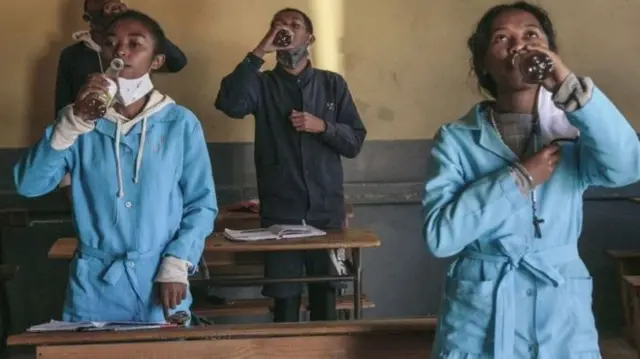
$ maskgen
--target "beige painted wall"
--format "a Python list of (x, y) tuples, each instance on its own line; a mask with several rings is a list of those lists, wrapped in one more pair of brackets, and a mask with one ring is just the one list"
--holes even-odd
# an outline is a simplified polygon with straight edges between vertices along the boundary
[[(369, 139), (429, 139), (440, 124), (454, 120), (465, 112), (478, 99), (473, 78), (469, 77), (468, 58), (465, 46), (467, 36), (483, 11), (496, 2), (489, 0), (324, 0), (336, 5), (345, 4), (342, 13), (345, 20), (342, 43), (343, 69), (369, 130)], [(306, 0), (129, 0), (130, 7), (146, 11), (162, 23), (169, 37), (185, 51), (189, 58), (189, 66), (179, 74), (158, 76), (158, 86), (180, 102), (196, 112), (205, 125), (208, 140), (215, 142), (251, 141), (253, 136), (253, 120), (231, 121), (213, 108), (213, 101), (221, 79), (261, 38), (273, 13), (281, 7), (292, 6), (311, 11), (315, 8)], [(82, 0), (1, 0), (0, 5), (0, 20), (3, 55), (0, 88), (3, 129), (0, 133), (0, 147), (21, 147), (29, 144), (51, 120), (55, 71), (60, 48), (71, 43), (71, 32), (85, 28), (80, 18)], [(577, 72), (591, 75), (620, 107), (636, 128), (640, 129), (640, 103), (637, 99), (637, 85), (640, 81), (640, 42), (637, 38), (640, 2), (625, 0), (540, 0), (550, 11), (559, 32), (561, 50), (566, 62)], [(321, 16), (316, 10), (310, 16)]]

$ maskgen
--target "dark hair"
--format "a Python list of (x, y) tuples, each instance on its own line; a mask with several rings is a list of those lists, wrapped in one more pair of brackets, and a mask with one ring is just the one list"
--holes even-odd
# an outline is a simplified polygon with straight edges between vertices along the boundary
[(469, 38), (467, 43), (471, 54), (471, 68), (477, 77), (479, 89), (483, 89), (487, 91), (495, 98), (497, 94), (497, 86), (491, 75), (485, 72), (484, 59), (490, 45), (492, 33), (492, 25), (495, 18), (505, 11), (516, 10), (527, 12), (534, 16), (540, 24), (542, 30), (547, 37), (550, 50), (557, 52), (556, 32), (549, 16), (543, 8), (524, 1), (519, 1), (514, 3), (497, 5), (489, 9), (482, 17), (478, 23), (473, 33)]
[(128, 10), (115, 16), (109, 23), (106, 28), (107, 30), (112, 28), (120, 22), (129, 20), (138, 21), (146, 28), (154, 39), (155, 43), (154, 50), (155, 55), (165, 54), (166, 44), (167, 40), (164, 32), (159, 23), (144, 13), (134, 10)]
[(286, 12), (293, 12), (299, 14), (303, 19), (304, 24), (306, 29), (307, 29), (308, 33), (312, 34), (314, 33), (313, 24), (310, 18), (307, 14), (300, 10), (295, 8), (285, 8), (280, 10), (273, 15), (274, 19), (280, 14)]

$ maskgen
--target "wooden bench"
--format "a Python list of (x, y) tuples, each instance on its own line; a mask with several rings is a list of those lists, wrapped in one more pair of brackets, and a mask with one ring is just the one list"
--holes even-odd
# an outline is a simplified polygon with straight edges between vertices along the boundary
[(635, 337), (632, 332), (633, 322), (633, 303), (629, 289), (629, 283), (625, 280), (625, 276), (640, 275), (640, 250), (607, 250), (606, 252), (615, 262), (617, 269), (617, 274), (619, 283), (622, 302), (622, 308), (625, 324), (625, 328), (623, 328), (623, 334), (626, 339), (634, 341)]
[[(195, 315), (206, 317), (243, 316), (262, 315), (270, 313), (273, 307), (273, 300), (269, 298), (258, 298), (254, 299), (241, 299), (229, 300), (223, 304), (212, 304), (200, 302), (194, 302), (192, 310)], [(338, 298), (336, 302), (336, 309), (339, 311), (352, 311), (354, 308), (354, 300), (353, 295), (343, 295)], [(375, 304), (364, 294), (361, 299), (363, 309), (375, 308)], [(308, 297), (303, 297), (300, 309), (302, 311), (308, 311)]]
[(143, 358), (165, 359), (174, 358), (197, 359), (244, 359), (251, 358), (274, 359), (363, 359), (422, 359), (429, 358), (437, 321), (433, 318), (375, 320), (340, 322), (321, 322), (233, 325), (167, 329), (127, 332), (90, 332), (23, 334), (9, 337), (8, 346), (35, 346), (38, 359), (104, 359)]
[(622, 277), (623, 281), (622, 285), (626, 290), (627, 296), (627, 300), (630, 305), (627, 309), (630, 310), (630, 320), (628, 324), (628, 329), (626, 334), (629, 338), (640, 356), (640, 282), (640, 275), (626, 275)]

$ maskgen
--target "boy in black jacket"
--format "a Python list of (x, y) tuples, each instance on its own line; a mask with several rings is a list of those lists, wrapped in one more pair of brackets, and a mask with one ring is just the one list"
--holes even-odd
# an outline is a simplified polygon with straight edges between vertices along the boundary
[[(354, 158), (360, 151), (367, 134), (344, 78), (336, 73), (314, 68), (308, 58), (308, 48), (314, 41), (312, 21), (300, 10), (287, 8), (276, 13), (272, 21), (271, 28), (257, 47), (246, 56), (233, 72), (224, 78), (215, 103), (216, 107), (230, 117), (240, 119), (250, 114), (255, 115), (255, 160), (262, 227), (274, 224), (300, 224), (304, 222), (320, 229), (339, 230), (344, 226), (345, 214), (341, 157)], [(265, 253), (265, 273), (267, 277), (281, 279), (302, 276), (304, 267), (308, 276), (325, 276), (335, 271), (329, 253), (321, 251)], [(274, 320), (278, 322), (299, 321), (302, 285), (298, 283), (267, 284), (262, 291), (264, 295), (275, 299)], [(308, 285), (311, 320), (336, 320), (336, 288), (330, 284), (314, 283)], [(287, 47), (278, 47), (273, 44), (276, 34), (283, 29), (293, 35), (293, 42)], [(278, 63), (275, 69), (261, 72), (265, 54), (275, 52)]]

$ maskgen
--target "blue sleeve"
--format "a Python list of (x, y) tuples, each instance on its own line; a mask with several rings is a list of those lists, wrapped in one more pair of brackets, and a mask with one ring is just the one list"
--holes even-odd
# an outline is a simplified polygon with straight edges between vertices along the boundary
[(259, 105), (260, 97), (260, 79), (262, 75), (260, 69), (264, 62), (264, 60), (250, 53), (249, 53), (241, 63), (237, 65), (233, 72), (222, 79), (220, 88), (215, 103), (215, 107), (230, 117), (236, 119), (241, 119), (250, 114), (255, 113)]
[(579, 161), (579, 173), (586, 186), (620, 187), (628, 185), (640, 180), (640, 142), (636, 133), (632, 127), (612, 102), (595, 86), (591, 99), (581, 108), (566, 114), (569, 120), (581, 133), (578, 141)]
[[(183, 170), (178, 183), (182, 192), (183, 206), (183, 214), (180, 227), (175, 236), (165, 250), (164, 256), (169, 255), (183, 260), (187, 260), (197, 267), (206, 238), (213, 232), (214, 223), (218, 210), (210, 158), (201, 124), (190, 111), (188, 115), (193, 117), (193, 121), (188, 121), (192, 124), (184, 134), (184, 149)], [(195, 253), (199, 248), (201, 253)]]
[(363, 145), (367, 132), (365, 127), (361, 119), (346, 82), (340, 75), (336, 85), (338, 103), (337, 104), (337, 111), (336, 124), (325, 120), (326, 126), (325, 132), (321, 135), (324, 142), (330, 146), (341, 155), (348, 158), (353, 158), (357, 156)]
[(449, 257), (457, 254), (469, 244), (492, 230), (502, 222), (510, 217), (512, 213), (529, 205), (528, 198), (520, 192), (514, 179), (511, 175), (508, 167), (489, 174), (472, 182), (465, 181), (462, 167), (459, 160), (459, 150), (453, 140), (449, 129), (445, 126), (436, 135), (435, 144), (431, 151), (427, 168), (427, 177), (422, 205), (424, 218), (423, 235), (429, 249), (436, 257)]
[(36, 197), (44, 195), (56, 189), (69, 168), (71, 150), (75, 145), (65, 150), (59, 151), (51, 148), (50, 141), (53, 130), (53, 125), (46, 127), (44, 136), (31, 148), (26, 153), (13, 168), (13, 177), (17, 192), (21, 195), (27, 197)]

